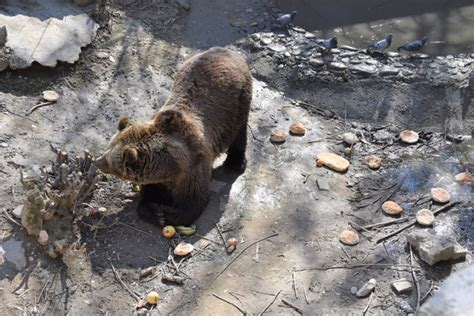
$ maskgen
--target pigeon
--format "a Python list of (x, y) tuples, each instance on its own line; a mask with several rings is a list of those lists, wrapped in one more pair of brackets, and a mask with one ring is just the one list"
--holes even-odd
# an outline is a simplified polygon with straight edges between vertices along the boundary
[(293, 11), (290, 13), (282, 15), (278, 18), (276, 20), (282, 27), (286, 27), (294, 20), (295, 16), (297, 13), (297, 11)]
[(390, 47), (392, 40), (393, 35), (392, 34), (388, 34), (385, 38), (375, 43), (368, 46), (368, 50), (371, 51), (380, 51), (382, 52), (389, 47)]
[(334, 35), (334, 37), (327, 39), (321, 39), (317, 41), (317, 43), (320, 47), (321, 48), (326, 51), (337, 47), (337, 39)]
[(428, 37), (424, 37), (421, 39), (419, 39), (408, 43), (402, 46), (398, 47), (397, 51), (403, 51), (401, 50), (408, 51), (418, 51), (422, 49), (427, 42), (429, 38)]

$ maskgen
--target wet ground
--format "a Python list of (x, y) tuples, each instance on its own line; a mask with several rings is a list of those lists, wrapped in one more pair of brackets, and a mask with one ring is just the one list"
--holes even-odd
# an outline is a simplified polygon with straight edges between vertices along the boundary
[(438, 55), (445, 55), (474, 52), (474, 35), (470, 30), (474, 28), (474, 1), (470, 0), (450, 1), (434, 0), (411, 1), (407, 0), (395, 1), (382, 1), (370, 0), (354, 1), (346, 0), (338, 1), (302, 0), (298, 1), (286, 0), (279, 0), (278, 3), (284, 12), (299, 11), (295, 20), (298, 25), (315, 32), (318, 37), (326, 38), (336, 35), (340, 44), (344, 44), (364, 48), (375, 40), (383, 38), (390, 33), (394, 35), (392, 46), (393, 50), (409, 41), (426, 36), (430, 37), (430, 43), (423, 51), (429, 54)]
[[(153, 289), (163, 297), (154, 313), (166, 315), (241, 315), (236, 308), (217, 299), (213, 294), (226, 298), (250, 313), (259, 314), (281, 289), (279, 297), (291, 302), (308, 314), (361, 314), (369, 299), (358, 299), (350, 293), (351, 287), (359, 287), (372, 277), (379, 281), (367, 314), (403, 315), (416, 305), (416, 293), (397, 297), (390, 289), (390, 281), (411, 275), (404, 265), (409, 262), (404, 233), (377, 245), (374, 240), (396, 229), (389, 227), (361, 234), (361, 244), (351, 247), (339, 243), (339, 233), (353, 222), (362, 225), (388, 220), (374, 201), (392, 191), (386, 189), (403, 182), (391, 197), (405, 208), (406, 215), (412, 216), (420, 206), (438, 208), (420, 199), (433, 186), (443, 186), (462, 204), (439, 216), (433, 229), (455, 236), (458, 243), (470, 250), (465, 261), (444, 263), (431, 268), (418, 260), (421, 293), (426, 294), (432, 284), (439, 285), (451, 272), (472, 263), (473, 239), (473, 211), (471, 187), (454, 183), (451, 177), (459, 171), (472, 170), (473, 144), (469, 138), (458, 144), (445, 139), (441, 103), (451, 101), (450, 121), (463, 136), (472, 128), (471, 94), (462, 98), (461, 87), (470, 92), (464, 71), (471, 65), (456, 56), (452, 95), (444, 93), (450, 88), (425, 79), (421, 92), (428, 95), (442, 89), (434, 96), (406, 106), (409, 112), (398, 111), (397, 98), (404, 95), (415, 96), (417, 90), (412, 84), (426, 77), (396, 76), (381, 80), (382, 62), (391, 64), (399, 61), (376, 61), (377, 73), (367, 77), (323, 69), (304, 67), (314, 72), (308, 77), (300, 76), (300, 60), (275, 55), (266, 48), (257, 48), (246, 35), (268, 29), (274, 9), (253, 1), (236, 2), (200, 0), (193, 1), (189, 12), (173, 3), (146, 3), (142, 1), (116, 1), (111, 20), (90, 48), (85, 49), (77, 66), (62, 65), (55, 69), (36, 68), (26, 71), (0, 73), (0, 138), (2, 142), (0, 168), (3, 182), (0, 193), (1, 207), (10, 212), (24, 201), (25, 195), (19, 182), (19, 169), (29, 174), (55, 157), (48, 149), (51, 144), (77, 154), (88, 148), (95, 154), (101, 151), (116, 128), (116, 120), (123, 115), (144, 120), (157, 110), (169, 93), (176, 66), (198, 49), (212, 45), (229, 45), (246, 55), (256, 79), (249, 125), (248, 170), (237, 178), (222, 171), (217, 161), (211, 187), (212, 195), (209, 207), (197, 222), (197, 235), (186, 239), (195, 245), (195, 255), (182, 261), (182, 275), (188, 278), (183, 287), (162, 283), (160, 277), (139, 278), (140, 270), (152, 266), (167, 269), (168, 252), (178, 240), (167, 241), (161, 235), (161, 229), (140, 220), (134, 212), (136, 201), (132, 186), (117, 179), (102, 179), (94, 193), (93, 205), (108, 207), (105, 215), (84, 218), (79, 224), (85, 251), (75, 251), (64, 257), (64, 262), (49, 259), (34, 239), (3, 216), (0, 223), (2, 265), (0, 277), (0, 314), (24, 314), (39, 310), (40, 314), (103, 315), (130, 315), (136, 301), (114, 278), (112, 263), (128, 287), (141, 295)], [(343, 155), (345, 148), (340, 136), (348, 130), (356, 133), (364, 140), (354, 145), (349, 172), (342, 174), (315, 166), (315, 154), (327, 150)], [(422, 122), (422, 132), (434, 132), (433, 137), (413, 146), (402, 145), (396, 138), (401, 128), (415, 127)], [(289, 136), (285, 144), (277, 146), (268, 141), (271, 131), (287, 131), (292, 121), (300, 121), (309, 129), (304, 137)], [(363, 116), (373, 112), (371, 99), (390, 89), (394, 92), (389, 113), (368, 119)], [(62, 95), (59, 102), (27, 115), (44, 89), (54, 89)], [(240, 241), (233, 256), (226, 254), (215, 226), (217, 222), (226, 238), (235, 237)], [(267, 315), (298, 315), (296, 311), (278, 300), (266, 311)], [(369, 152), (383, 157), (384, 164), (378, 171), (369, 170), (364, 161)], [(429, 68), (429, 64), (415, 60), (402, 60), (402, 70)], [(250, 243), (275, 233), (279, 234), (251, 247), (235, 260), (237, 255)], [(290, 33), (286, 47), (293, 50), (297, 36)], [(436, 104), (434, 120), (426, 111), (430, 104)], [(356, 268), (331, 269), (332, 266), (369, 265)], [(344, 101), (351, 105), (350, 115), (345, 115)], [(321, 189), (321, 182), (326, 182), (329, 190)], [(383, 101), (376, 108), (385, 109)]]

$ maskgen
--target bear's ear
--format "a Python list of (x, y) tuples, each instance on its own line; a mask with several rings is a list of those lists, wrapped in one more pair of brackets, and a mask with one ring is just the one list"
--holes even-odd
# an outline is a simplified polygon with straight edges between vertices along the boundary
[(170, 132), (175, 131), (175, 132), (179, 131), (181, 126), (185, 125), (183, 123), (184, 119), (182, 114), (180, 112), (173, 110), (166, 110), (158, 113), (155, 118), (154, 121), (155, 126), (160, 129), (166, 131)]
[(121, 131), (126, 128), (129, 124), (129, 118), (126, 116), (122, 117), (121, 117), (118, 124), (118, 130)]
[(130, 148), (126, 148), (123, 153), (123, 161), (126, 163), (132, 164), (136, 162), (138, 159), (138, 150), (137, 152), (136, 148), (128, 147)]

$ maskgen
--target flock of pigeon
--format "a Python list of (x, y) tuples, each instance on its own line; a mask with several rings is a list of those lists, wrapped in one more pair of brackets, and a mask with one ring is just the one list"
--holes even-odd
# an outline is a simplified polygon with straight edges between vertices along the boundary
[[(429, 37), (423, 37), (423, 38), (412, 41), (405, 44), (397, 48), (398, 51), (416, 52), (422, 49), (428, 41)], [(389, 48), (392, 42), (393, 35), (389, 33), (385, 38), (374, 43), (368, 46), (367, 50), (370, 52), (378, 52), (382, 53), (388, 48)], [(287, 14), (283, 14), (274, 21), (274, 25), (283, 28), (288, 28), (289, 24), (293, 21), (298, 11), (294, 11)], [(316, 42), (323, 51), (328, 51), (333, 48), (337, 48), (337, 39), (334, 35), (334, 37), (327, 39), (321, 39)]]

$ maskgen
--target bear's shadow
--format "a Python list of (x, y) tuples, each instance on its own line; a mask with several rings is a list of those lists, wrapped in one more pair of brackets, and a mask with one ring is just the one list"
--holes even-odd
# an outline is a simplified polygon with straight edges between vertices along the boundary
[[(143, 221), (136, 213), (138, 198), (123, 206), (122, 210), (114, 214), (105, 216), (101, 219), (94, 219), (86, 218), (81, 226), (82, 242), (86, 244), (86, 248), (90, 258), (93, 270), (99, 272), (109, 269), (111, 263), (117, 268), (134, 268), (141, 269), (156, 264), (156, 260), (161, 261), (166, 261), (170, 247), (174, 247), (176, 240), (168, 240), (162, 236), (162, 227)], [(219, 222), (225, 208), (233, 184), (240, 175), (230, 173), (221, 166), (214, 169), (212, 175), (212, 180), (216, 181), (219, 185), (218, 189), (211, 190), (209, 203), (205, 210), (195, 223), (197, 227), (197, 233), (204, 236), (215, 227), (215, 223)], [(196, 236), (189, 238), (189, 242), (194, 242), (200, 238)], [(99, 229), (92, 229), (99, 226)]]

